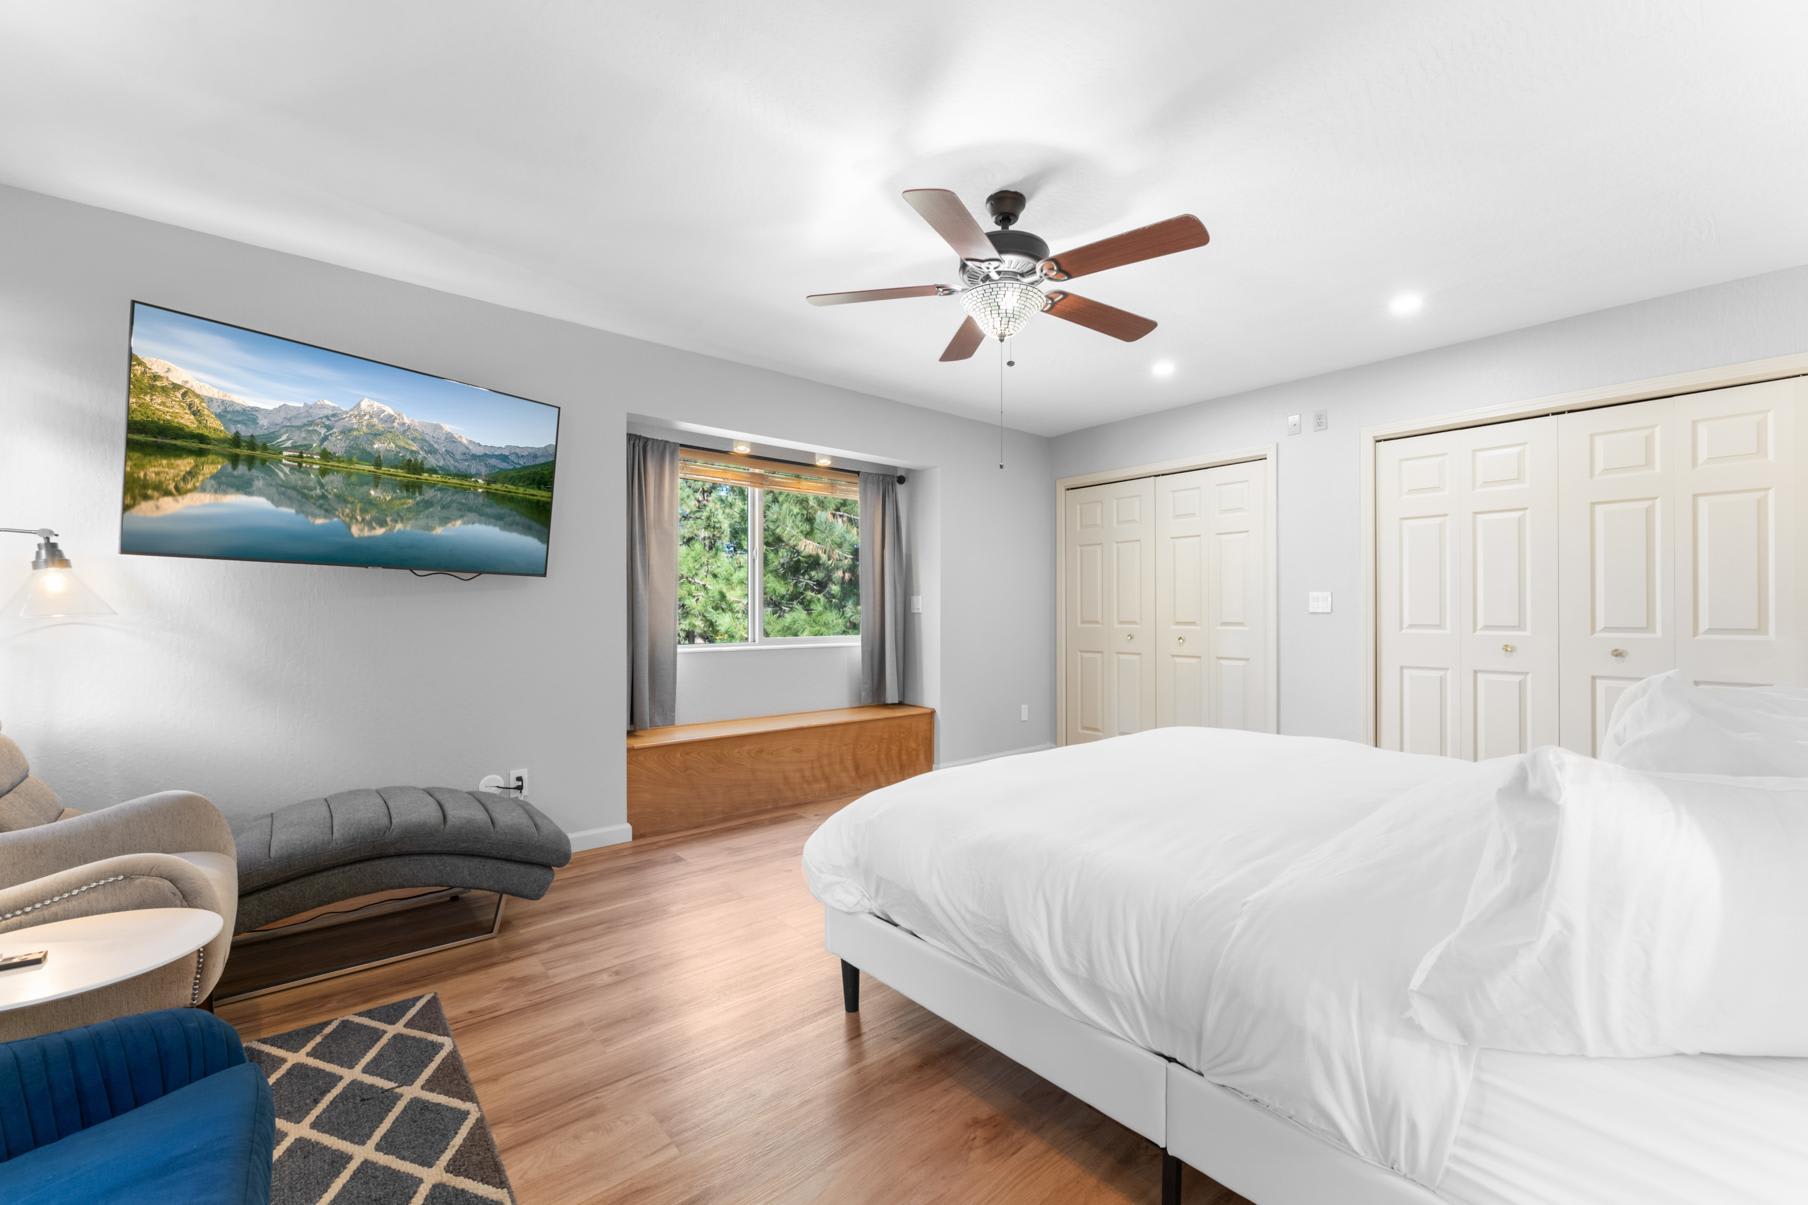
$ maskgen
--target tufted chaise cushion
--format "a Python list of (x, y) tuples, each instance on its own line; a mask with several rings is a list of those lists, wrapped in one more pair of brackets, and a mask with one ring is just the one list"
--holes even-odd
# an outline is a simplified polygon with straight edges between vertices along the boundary
[(344, 792), (288, 806), (235, 825), (241, 902), (238, 929), (250, 930), (315, 907), (375, 891), (431, 885), (476, 888), (538, 899), (551, 883), (552, 869), (570, 860), (570, 842), (562, 830), (528, 802), (507, 795), (442, 788), (388, 787)]

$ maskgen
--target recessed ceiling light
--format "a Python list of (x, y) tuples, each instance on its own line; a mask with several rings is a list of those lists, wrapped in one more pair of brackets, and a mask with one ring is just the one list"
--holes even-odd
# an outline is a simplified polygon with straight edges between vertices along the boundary
[(1395, 317), (1410, 317), (1420, 312), (1424, 304), (1423, 295), (1413, 292), (1404, 292), (1395, 295), (1388, 303), (1388, 310)]
[(745, 455), (751, 454), (752, 450), (752, 445), (745, 441), (736, 441), (733, 445), (733, 450), (736, 454)]
[(1165, 379), (1171, 377), (1176, 372), (1176, 363), (1170, 359), (1161, 359), (1152, 364), (1150, 370), (1152, 375), (1159, 379)]
[(815, 458), (815, 463), (818, 467), (822, 467), (826, 468), (831, 466), (833, 462), (831, 457), (826, 454), (817, 454)]

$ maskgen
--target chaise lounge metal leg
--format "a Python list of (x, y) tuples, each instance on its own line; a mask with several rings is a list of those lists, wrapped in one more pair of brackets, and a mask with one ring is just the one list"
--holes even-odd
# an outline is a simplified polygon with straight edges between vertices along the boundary
[(1164, 1149), (1162, 1155), (1161, 1176), (1163, 1205), (1180, 1205), (1182, 1199), (1181, 1178), (1182, 1165), (1180, 1160)]
[(850, 1014), (859, 1012), (859, 994), (860, 984), (858, 968), (842, 959), (841, 967), (843, 999), (845, 1011)]

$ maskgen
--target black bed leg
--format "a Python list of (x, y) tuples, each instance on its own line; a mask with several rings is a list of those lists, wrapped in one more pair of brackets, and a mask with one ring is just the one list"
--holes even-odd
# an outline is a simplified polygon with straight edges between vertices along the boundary
[(859, 1012), (859, 998), (860, 984), (858, 968), (844, 960), (841, 963), (842, 988), (845, 1011), (850, 1014)]
[(1180, 1205), (1182, 1198), (1181, 1161), (1164, 1149), (1162, 1153), (1161, 1181), (1162, 1185), (1162, 1205)]

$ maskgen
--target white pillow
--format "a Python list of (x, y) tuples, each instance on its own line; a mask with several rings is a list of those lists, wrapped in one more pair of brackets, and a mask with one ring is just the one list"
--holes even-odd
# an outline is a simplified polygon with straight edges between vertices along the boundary
[(1808, 1057), (1808, 780), (1643, 774), (1551, 747), (1527, 754), (1496, 793), (1494, 823), (1458, 929), (1424, 957), (1411, 983), (1409, 1013), (1430, 1036), (1453, 1043), (1539, 1053), (1634, 1057), (1703, 1052)]
[(1677, 670), (1642, 680), (1624, 692), (1614, 708), (1600, 751), (1600, 759), (1633, 769), (1675, 773), (1808, 777), (1808, 690), (1761, 687), (1702, 687), (1690, 684)]

